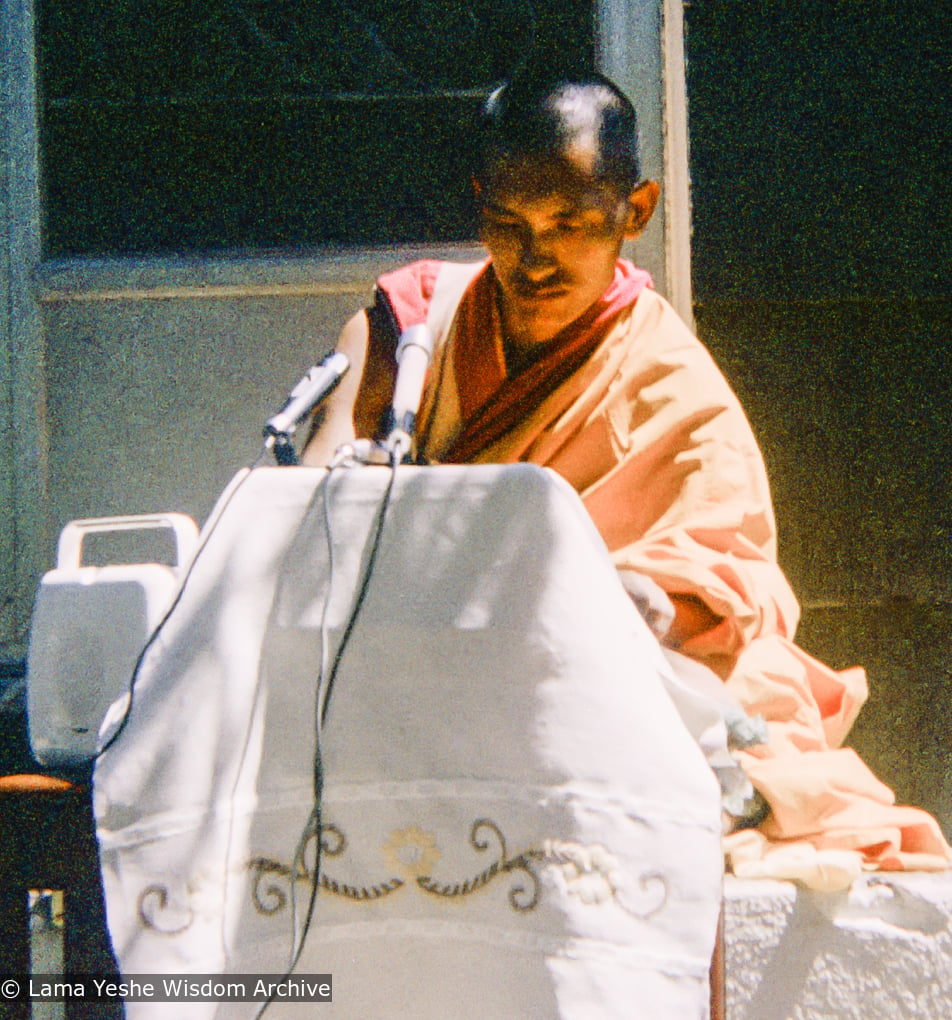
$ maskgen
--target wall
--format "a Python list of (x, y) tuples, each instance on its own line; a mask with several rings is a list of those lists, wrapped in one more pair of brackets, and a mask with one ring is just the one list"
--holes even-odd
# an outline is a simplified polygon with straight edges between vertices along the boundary
[(44, 516), (39, 510), (46, 495), (47, 461), (44, 439), (45, 383), (42, 346), (39, 342), (39, 314), (32, 296), (31, 278), (40, 260), (40, 243), (36, 117), (32, 47), (22, 45), (33, 34), (32, 5), (26, 0), (11, 0), (0, 7), (0, 179), (0, 387), (0, 419), (4, 438), (0, 467), (0, 650), (28, 626), (30, 604), (24, 593), (31, 592), (42, 563), (40, 551), (45, 543)]
[(729, 0), (686, 6), (694, 238), (692, 252), (698, 329), (735, 385), (764, 448), (778, 511), (781, 559), (805, 608), (798, 641), (835, 667), (863, 663), (870, 674), (871, 696), (849, 740), (904, 801), (930, 808), (952, 835), (951, 736), (943, 723), (952, 705), (952, 441), (952, 360), (948, 357), (952, 304), (948, 270), (952, 232), (952, 126), (946, 110), (948, 66), (943, 10), (927, 0), (859, 5), (842, 0), (775, 0), (757, 5)]
[[(177, 509), (203, 522), (229, 478), (261, 453), (263, 425), (305, 371), (333, 346), (342, 323), (369, 300), (376, 275), (424, 252), (406, 249), (292, 257), (80, 260), (44, 265), (38, 291), (47, 350), (48, 414), (51, 483), (48, 510), (52, 536), (72, 518)], [(479, 249), (458, 247), (444, 251), (448, 256), (478, 258)]]
[(948, 393), (952, 390), (952, 368), (944, 354), (952, 323), (952, 300), (882, 301), (845, 299), (825, 302), (713, 302), (697, 305), (698, 330), (730, 378), (747, 411), (764, 452), (777, 510), (781, 561), (805, 609), (797, 637), (801, 646), (838, 669), (861, 663), (868, 671), (871, 694), (848, 740), (902, 801), (930, 809), (952, 836), (952, 760), (947, 720), (952, 714), (952, 446), (949, 441)]
[(917, 1017), (942, 1018), (952, 1014), (952, 969), (948, 964), (952, 933), (952, 875), (917, 873), (867, 876), (856, 881), (850, 889), (836, 892), (817, 892), (792, 883), (763, 880), (741, 881), (729, 876), (725, 886), (724, 913), (728, 942), (726, 956), (726, 1003), (729, 1020), (892, 1020)]

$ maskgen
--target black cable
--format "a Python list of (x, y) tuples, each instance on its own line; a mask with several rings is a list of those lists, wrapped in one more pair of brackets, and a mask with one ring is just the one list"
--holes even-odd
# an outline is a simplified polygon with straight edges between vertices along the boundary
[(387, 510), (390, 504), (398, 467), (400, 462), (396, 451), (390, 451), (390, 478), (382, 499), (375, 528), (373, 542), (361, 585), (356, 600), (336, 654), (332, 668), (328, 678), (326, 691), (320, 717), (321, 727), (325, 722), (332, 689), (344, 653), (364, 602), (381, 544), (382, 534)]
[(93, 764), (115, 744), (125, 729), (131, 714), (133, 704), (135, 687), (145, 658), (180, 603), (189, 580), (202, 553), (207, 546), (221, 519), (234, 497), (254, 470), (260, 465), (266, 454), (267, 450), (263, 450), (258, 458), (250, 465), (243, 469), (244, 476), (232, 489), (217, 515), (207, 528), (205, 535), (195, 552), (176, 594), (172, 602), (150, 635), (139, 654), (133, 667), (128, 686), (128, 699), (122, 718), (113, 732), (92, 758)]
[[(290, 963), (281, 980), (289, 979), (299, 961), (314, 917), (320, 885), (322, 838), (321, 812), (323, 787), (323, 767), (321, 751), (321, 732), (326, 719), (334, 683), (346, 649), (365, 601), (381, 545), (384, 526), (396, 479), (399, 458), (391, 451), (390, 477), (377, 513), (371, 547), (358, 591), (329, 673), (325, 677), (326, 613), (330, 598), (330, 586), (333, 581), (333, 550), (329, 497), (332, 472), (328, 473), (324, 489), (324, 507), (329, 556), (329, 586), (322, 619), (322, 660), (315, 707), (315, 751), (313, 785), (314, 803), (298, 844), (291, 872), (292, 917), (295, 881), (299, 862), (303, 861), (310, 838), (314, 838), (315, 856), (307, 907), (299, 941), (294, 921), (296, 946)], [(94, 762), (112, 748), (126, 728), (132, 711), (135, 689), (145, 658), (178, 607), (195, 568), (225, 512), (238, 492), (267, 453), (266, 448), (253, 464), (244, 469), (245, 474), (233, 487), (215, 517), (208, 526), (172, 602), (150, 635), (136, 660), (129, 682), (127, 702), (121, 721), (93, 757)], [(273, 992), (256, 1015), (256, 1020), (261, 1017), (273, 1000)]]
[[(298, 963), (313, 921), (320, 884), (322, 837), (321, 811), (323, 787), (323, 767), (321, 751), (321, 732), (325, 722), (335, 679), (365, 600), (380, 548), (387, 510), (391, 502), (399, 461), (397, 455), (391, 451), (390, 477), (377, 514), (370, 551), (357, 594), (329, 673), (325, 675), (326, 633), (326, 616), (333, 579), (333, 549), (329, 497), (333, 467), (325, 480), (324, 505), (329, 565), (328, 593), (322, 616), (322, 659), (315, 706), (315, 754), (312, 784), (314, 803), (298, 844), (291, 873), (292, 919), (296, 944), (291, 961), (281, 980), (290, 977)], [(215, 517), (206, 528), (205, 534), (194, 554), (173, 600), (151, 633), (136, 660), (129, 680), (127, 701), (121, 720), (93, 757), (93, 763), (112, 748), (126, 729), (132, 711), (135, 689), (146, 657), (180, 604), (195, 568), (224, 514), (239, 490), (268, 453), (266, 447), (256, 460), (244, 470), (245, 474), (232, 488)], [(302, 861), (313, 836), (315, 856), (307, 907), (299, 941), (294, 920), (294, 891), (298, 865)], [(273, 1000), (273, 992), (256, 1015), (256, 1020), (262, 1016)]]
[[(313, 921), (319, 892), (322, 849), (322, 825), (323, 763), (321, 751), (321, 738), (335, 681), (347, 646), (366, 598), (380, 548), (387, 511), (391, 502), (399, 464), (399, 456), (391, 450), (390, 459), (390, 477), (377, 513), (372, 542), (363, 576), (329, 674), (324, 678), (324, 651), (326, 647), (326, 614), (330, 599), (330, 590), (333, 579), (333, 550), (329, 498), (331, 472), (326, 479), (324, 500), (326, 531), (329, 553), (329, 575), (328, 592), (322, 616), (322, 661), (315, 706), (315, 749), (313, 783), (314, 802), (297, 847), (291, 869), (292, 924), (296, 943), (292, 949), (292, 958), (280, 981), (289, 980), (299, 962)], [(294, 904), (296, 876), (312, 836), (314, 840), (314, 861), (307, 906), (299, 940), (297, 936)], [(254, 1017), (260, 1020), (273, 1001), (273, 991)], [(306, 861), (304, 870), (307, 875)]]

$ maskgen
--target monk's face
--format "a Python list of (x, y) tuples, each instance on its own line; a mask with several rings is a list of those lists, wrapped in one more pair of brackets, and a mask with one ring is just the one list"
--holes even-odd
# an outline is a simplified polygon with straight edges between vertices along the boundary
[[(523, 349), (545, 343), (587, 311), (609, 286), (623, 241), (637, 234), (646, 223), (657, 199), (657, 186), (647, 181), (627, 197), (593, 175), (594, 153), (576, 150), (556, 159), (543, 160), (526, 158), (497, 163), (479, 189), (480, 235), (491, 256), (499, 285), (503, 326), (507, 341)], [(632, 199), (639, 194), (643, 200), (647, 188), (650, 207), (645, 215), (644, 201), (633, 212)]]

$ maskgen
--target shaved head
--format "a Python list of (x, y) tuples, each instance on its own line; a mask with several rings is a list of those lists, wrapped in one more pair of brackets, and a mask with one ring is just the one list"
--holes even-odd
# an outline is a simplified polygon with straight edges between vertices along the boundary
[(529, 160), (551, 163), (585, 154), (593, 162), (590, 171), (595, 179), (609, 186), (621, 196), (627, 196), (640, 179), (637, 120), (633, 105), (614, 84), (600, 76), (544, 76), (533, 74), (515, 78), (492, 93), (482, 109), (479, 161), (474, 176), (479, 183), (489, 185), (500, 167), (515, 167)]

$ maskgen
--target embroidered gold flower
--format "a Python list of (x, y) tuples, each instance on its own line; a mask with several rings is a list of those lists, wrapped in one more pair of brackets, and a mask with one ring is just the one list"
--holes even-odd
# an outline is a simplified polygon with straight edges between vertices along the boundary
[(424, 832), (416, 825), (391, 832), (388, 842), (381, 847), (382, 854), (390, 869), (410, 879), (429, 877), (435, 865), (442, 855), (436, 845), (436, 839), (432, 833)]

